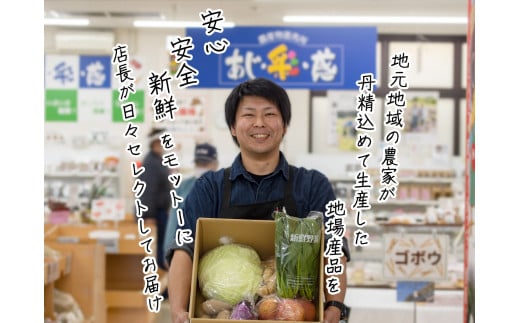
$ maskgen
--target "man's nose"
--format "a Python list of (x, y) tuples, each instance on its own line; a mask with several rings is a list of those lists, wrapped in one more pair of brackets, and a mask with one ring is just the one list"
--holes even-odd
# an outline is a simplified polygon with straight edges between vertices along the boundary
[(254, 122), (254, 126), (259, 127), (263, 127), (265, 123), (264, 120), (264, 116), (262, 115), (258, 115), (257, 117), (256, 115)]

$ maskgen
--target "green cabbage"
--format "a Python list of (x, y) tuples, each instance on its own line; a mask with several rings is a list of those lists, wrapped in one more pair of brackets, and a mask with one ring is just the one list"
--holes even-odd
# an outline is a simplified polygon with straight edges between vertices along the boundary
[(257, 291), (259, 286), (262, 281), (262, 274), (261, 259), (255, 250), (251, 247), (234, 243), (218, 246), (205, 254), (199, 262), (198, 277), (199, 286), (203, 295), (207, 299), (217, 299), (233, 305), (245, 299), (252, 299)]

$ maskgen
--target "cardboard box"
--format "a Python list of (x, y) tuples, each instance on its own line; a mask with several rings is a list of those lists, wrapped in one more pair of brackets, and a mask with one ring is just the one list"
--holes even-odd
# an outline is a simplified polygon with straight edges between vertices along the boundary
[[(275, 246), (275, 222), (264, 220), (245, 220), (214, 218), (199, 218), (197, 222), (194, 251), (189, 311), (190, 323), (199, 323), (236, 322), (233, 320), (209, 319), (196, 317), (196, 309), (204, 300), (198, 285), (197, 273), (200, 258), (207, 252), (214, 248), (220, 246), (220, 237), (227, 237), (231, 238), (233, 242), (248, 245), (255, 249), (263, 261), (274, 256)], [(319, 322), (323, 321), (324, 285), (323, 269), (324, 263), (323, 257), (320, 257), (320, 265), (319, 290), (323, 292), (318, 293), (319, 297), (316, 309), (317, 317), (315, 322)], [(281, 321), (259, 320), (248, 320), (248, 322), (261, 322), (268, 323)], [(323, 255), (324, 247), (322, 229), (321, 249), (320, 254)]]

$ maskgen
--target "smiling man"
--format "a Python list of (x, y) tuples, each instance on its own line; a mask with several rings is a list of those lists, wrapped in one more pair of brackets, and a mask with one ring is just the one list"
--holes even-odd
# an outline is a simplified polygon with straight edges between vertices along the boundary
[[(284, 208), (289, 215), (302, 218), (307, 216), (311, 210), (325, 212), (327, 203), (336, 199), (331, 185), (327, 178), (320, 172), (290, 165), (280, 150), (280, 145), (287, 130), (291, 119), (291, 106), (289, 98), (285, 90), (275, 83), (266, 79), (254, 79), (242, 83), (232, 90), (225, 103), (226, 121), (233, 139), (241, 150), (230, 167), (213, 172), (208, 172), (199, 178), (184, 201), (183, 212), (185, 219), (185, 228), (191, 230), (194, 237), (197, 219), (203, 217), (272, 220), (272, 211)], [(166, 257), (170, 264), (169, 277), (169, 300), (173, 323), (188, 323), (188, 308), (192, 270), (193, 244), (183, 244), (174, 246), (168, 250)], [(324, 313), (324, 323), (337, 323), (343, 314), (342, 306), (345, 295), (346, 279), (346, 270), (338, 278), (342, 287), (340, 293), (332, 295), (325, 290), (326, 299), (332, 306), (327, 307)], [(342, 262), (344, 266), (349, 255), (347, 243), (345, 241)]]

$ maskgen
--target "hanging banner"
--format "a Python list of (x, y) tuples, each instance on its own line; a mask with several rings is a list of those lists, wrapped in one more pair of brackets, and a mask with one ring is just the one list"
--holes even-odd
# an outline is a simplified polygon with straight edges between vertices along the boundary
[[(186, 35), (192, 38), (194, 47), (191, 53), (193, 57), (189, 64), (198, 71), (199, 88), (228, 88), (233, 87), (246, 80), (261, 77), (273, 80), (285, 88), (303, 88), (319, 90), (340, 89), (357, 89), (356, 82), (363, 73), (376, 73), (376, 53), (377, 31), (375, 27), (236, 27), (208, 36), (202, 28), (187, 28)], [(205, 53), (205, 47), (208, 43), (222, 40), (227, 39), (230, 44), (224, 53), (217, 55)]]

